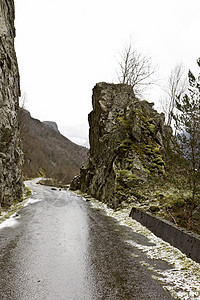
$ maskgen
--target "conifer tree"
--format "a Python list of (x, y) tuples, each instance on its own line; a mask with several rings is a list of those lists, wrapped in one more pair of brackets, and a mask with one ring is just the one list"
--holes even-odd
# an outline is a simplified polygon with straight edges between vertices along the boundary
[[(189, 163), (190, 185), (192, 193), (192, 197), (188, 214), (187, 228), (190, 229), (192, 222), (195, 209), (199, 206), (200, 170), (200, 75), (196, 78), (189, 69), (188, 75), (189, 85), (187, 93), (182, 97), (178, 97), (176, 100), (176, 104), (177, 112), (174, 118), (176, 124), (177, 136), (180, 143), (180, 146), (186, 159), (187, 159)], [(197, 62), (200, 68), (200, 59), (198, 59)]]

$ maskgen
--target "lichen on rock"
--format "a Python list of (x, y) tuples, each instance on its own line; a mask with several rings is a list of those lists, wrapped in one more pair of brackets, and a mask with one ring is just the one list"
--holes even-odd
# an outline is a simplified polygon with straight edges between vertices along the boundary
[(97, 84), (94, 88), (92, 100), (93, 110), (89, 115), (90, 135), (90, 150), (87, 160), (81, 169), (80, 174), (74, 180), (71, 185), (72, 190), (78, 189), (89, 194), (114, 208), (118, 207), (122, 201), (128, 201), (132, 194), (132, 190), (139, 184), (145, 183), (152, 176), (165, 176), (165, 164), (164, 160), (165, 146), (165, 137), (164, 114), (159, 114), (152, 108), (153, 104), (146, 101), (141, 101), (136, 98), (134, 94), (131, 86), (120, 84), (110, 84), (102, 82)]

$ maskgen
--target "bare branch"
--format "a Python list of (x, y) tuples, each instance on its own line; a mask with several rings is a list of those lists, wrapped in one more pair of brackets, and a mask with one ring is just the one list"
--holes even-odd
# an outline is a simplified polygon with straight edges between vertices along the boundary
[(120, 56), (120, 62), (118, 62), (119, 66), (118, 79), (120, 83), (131, 85), (136, 95), (140, 95), (144, 88), (148, 86), (153, 83), (153, 76), (155, 73), (155, 69), (153, 66), (152, 61), (150, 57), (146, 57), (134, 50), (132, 44), (130, 43), (128, 47), (125, 47), (121, 55)]
[(175, 67), (171, 72), (168, 80), (166, 88), (164, 90), (166, 94), (165, 101), (165, 105), (163, 102), (162, 104), (165, 108), (164, 112), (165, 112), (166, 119), (166, 123), (169, 127), (170, 126), (172, 121), (172, 115), (175, 108), (175, 103), (176, 99), (182, 96), (186, 91), (188, 87), (188, 82), (184, 68), (182, 64), (179, 64), (175, 66)]

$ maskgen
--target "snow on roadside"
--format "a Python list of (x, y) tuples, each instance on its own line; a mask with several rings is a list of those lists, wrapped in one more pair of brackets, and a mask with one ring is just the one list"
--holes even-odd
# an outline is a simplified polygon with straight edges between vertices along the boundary
[(10, 227), (10, 226), (12, 227), (16, 225), (17, 225), (17, 216), (15, 212), (14, 214), (13, 214), (7, 219), (1, 223), (0, 224), (0, 229), (1, 229), (5, 227)]
[(15, 212), (11, 215), (10, 216), (10, 211), (6, 212), (3, 212), (0, 216), (0, 229), (1, 229), (5, 227), (9, 227), (16, 226), (18, 222), (17, 219), (20, 217), (17, 214), (18, 209), (28, 206), (28, 205), (36, 203), (42, 201), (42, 199), (35, 199), (31, 197), (31, 198), (28, 199), (23, 201), (24, 202), (19, 203), (19, 206), (13, 207), (15, 206), (11, 207), (11, 211), (12, 213), (12, 208)]
[(141, 262), (141, 264), (145, 265), (148, 269), (154, 272), (153, 278), (157, 280), (162, 284), (164, 288), (170, 292), (175, 299), (183, 300), (187, 300), (200, 299), (200, 264), (197, 263), (189, 258), (179, 250), (168, 243), (157, 237), (150, 231), (144, 226), (143, 226), (138, 222), (130, 217), (129, 216), (131, 208), (122, 209), (118, 211), (108, 208), (106, 204), (100, 202), (91, 197), (90, 202), (93, 208), (101, 209), (105, 211), (107, 215), (112, 217), (118, 220), (120, 224), (130, 227), (133, 231), (138, 233), (146, 237), (153, 246), (146, 246), (139, 244), (132, 240), (125, 241), (134, 247), (140, 250), (145, 254), (148, 259), (162, 260), (166, 262), (172, 266), (172, 269), (162, 270), (156, 269), (155, 267), (146, 262)]
[[(37, 202), (42, 201), (42, 199), (34, 198), (36, 193), (32, 191), (32, 196), (31, 194), (30, 198), (25, 199), (21, 202), (15, 205), (13, 205), (6, 211), (1, 213), (0, 216), (0, 229), (6, 227), (13, 226), (17, 225), (18, 222), (17, 221), (18, 217), (16, 217), (17, 211), (21, 208), (28, 206), (29, 204), (33, 204)], [(35, 184), (42, 179), (45, 179), (42, 177), (31, 180), (25, 181), (24, 182), (25, 186), (32, 190), (33, 185)]]
[(42, 199), (36, 199), (30, 198), (25, 202), (24, 207), (29, 206), (27, 205), (32, 204), (42, 201)]

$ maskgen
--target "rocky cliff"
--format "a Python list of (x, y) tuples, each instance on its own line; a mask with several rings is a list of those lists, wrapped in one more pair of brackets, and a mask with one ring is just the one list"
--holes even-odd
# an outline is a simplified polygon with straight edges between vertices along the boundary
[(128, 200), (132, 196), (134, 187), (146, 182), (153, 176), (159, 178), (165, 176), (165, 165), (164, 158), (166, 138), (166, 129), (164, 126), (164, 115), (156, 112), (153, 108), (153, 104), (146, 101), (139, 101), (135, 96), (131, 86), (118, 84), (118, 85), (103, 83), (99, 83), (94, 87), (92, 100), (93, 110), (89, 115), (90, 135), (90, 149), (88, 158), (81, 170), (80, 176), (76, 177), (71, 184), (71, 189), (79, 189), (90, 194), (100, 200), (107, 203), (111, 206), (116, 208), (121, 203)]
[(1, 0), (0, 3), (0, 206), (3, 207), (9, 206), (15, 200), (19, 199), (22, 195), (22, 176), (21, 172), (22, 158), (22, 152), (20, 148), (20, 143), (17, 117), (18, 109), (18, 101), (20, 93), (19, 76), (17, 61), (14, 46), (15, 29), (14, 26), (14, 1), (10, 0)]
[[(170, 127), (164, 125), (164, 114), (160, 114), (153, 108), (153, 104), (146, 101), (141, 101), (136, 98), (130, 86), (118, 84), (99, 83), (94, 87), (92, 96), (93, 111), (89, 114), (90, 136), (90, 148), (88, 158), (80, 171), (80, 175), (74, 178), (71, 184), (71, 190), (80, 190), (103, 202), (116, 209), (126, 207), (138, 207), (144, 211), (148, 211), (170, 221), (182, 227), (187, 227), (188, 213), (190, 210), (192, 200), (191, 183), (191, 177), (188, 171), (188, 163), (181, 152)], [(200, 212), (198, 199), (195, 208), (191, 230), (200, 234)]]

